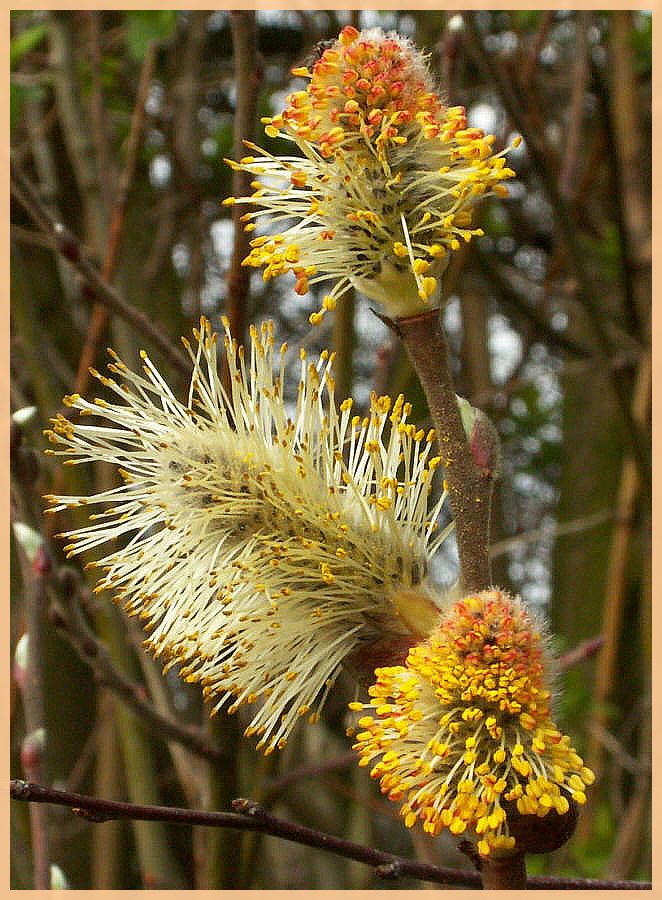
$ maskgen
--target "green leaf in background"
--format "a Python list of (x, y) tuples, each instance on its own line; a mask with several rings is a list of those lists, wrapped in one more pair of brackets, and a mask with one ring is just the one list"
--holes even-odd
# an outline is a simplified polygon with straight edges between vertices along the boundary
[(23, 105), (26, 100), (38, 101), (44, 98), (45, 94), (44, 88), (38, 85), (23, 85), (12, 83), (10, 85), (10, 128), (13, 132), (20, 122), (22, 113)]
[(532, 30), (537, 27), (541, 17), (542, 11), (540, 10), (517, 10), (512, 13), (513, 21), (516, 27), (521, 30)]
[(635, 23), (635, 28), (631, 35), (631, 42), (635, 57), (635, 68), (638, 75), (642, 77), (648, 77), (652, 70), (652, 16), (649, 11), (643, 10), (636, 14)]
[(172, 36), (176, 27), (177, 19), (177, 11), (173, 10), (138, 10), (127, 12), (127, 45), (129, 53), (132, 59), (139, 62), (143, 59), (149, 45), (153, 41), (163, 41)]
[(47, 34), (47, 29), (45, 24), (36, 24), (19, 33), (11, 39), (10, 48), (10, 65), (13, 70), (16, 65), (25, 55), (38, 46)]

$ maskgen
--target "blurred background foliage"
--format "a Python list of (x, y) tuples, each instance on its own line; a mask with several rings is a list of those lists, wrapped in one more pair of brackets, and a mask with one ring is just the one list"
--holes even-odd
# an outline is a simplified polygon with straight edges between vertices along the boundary
[[(175, 342), (204, 314), (215, 322), (228, 313), (236, 332), (267, 316), (275, 319), (278, 339), (336, 349), (339, 388), (365, 407), (370, 391), (408, 394), (420, 422), (426, 419), (425, 401), (401, 348), (361, 297), (347, 299), (312, 332), (307, 321), (321, 297), (298, 297), (287, 277), (270, 283), (233, 265), (234, 225), (222, 200), (233, 192), (232, 173), (222, 158), (237, 155), (237, 122), (274, 153), (280, 144), (263, 136), (258, 116), (278, 111), (295, 83), (290, 70), (345, 24), (398, 30), (427, 51), (444, 97), (467, 108), (470, 123), (495, 134), (498, 148), (526, 129), (524, 143), (509, 156), (518, 176), (506, 201), (487, 200), (480, 209), (485, 236), (457, 254), (446, 276), (444, 317), (455, 357), (457, 391), (488, 411), (502, 435), (503, 462), (493, 519), (494, 580), (547, 612), (560, 652), (602, 635), (602, 650), (584, 655), (560, 677), (559, 720), (599, 776), (572, 842), (551, 856), (530, 859), (529, 872), (605, 877), (650, 878), (650, 494), (646, 478), (633, 463), (631, 436), (609, 380), (616, 373), (628, 401), (640, 452), (649, 452), (650, 357), (651, 15), (644, 11), (482, 11), (464, 16), (439, 11), (298, 11), (229, 13), (225, 11), (22, 11), (11, 13), (11, 151), (53, 217), (68, 225), (129, 306), (146, 312)], [(92, 601), (83, 575), (73, 598), (119, 673), (157, 710), (204, 735), (222, 749), (213, 764), (150, 727), (73, 651), (47, 611), (48, 599), (77, 583), (62, 576), (62, 547), (50, 537), (67, 524), (59, 519), (46, 533), (54, 571), (39, 578), (12, 545), (12, 650), (26, 627), (41, 629), (41, 712), (18, 675), (12, 683), (12, 777), (24, 777), (20, 755), (25, 733), (41, 719), (48, 738), (40, 775), (49, 783), (110, 798), (221, 809), (238, 795), (260, 800), (279, 815), (380, 848), (445, 865), (469, 866), (452, 841), (403, 830), (393, 805), (353, 763), (344, 731), (352, 685), (342, 681), (319, 726), (299, 729), (283, 753), (260, 757), (234, 717), (209, 722), (198, 693), (171, 673), (165, 680), (140, 648), (140, 633), (103, 594)], [(103, 364), (108, 343), (132, 362), (143, 343), (180, 393), (186, 380), (120, 316), (107, 316), (18, 202), (11, 205), (11, 411), (35, 406), (35, 413), (13, 429), (13, 513), (16, 520), (42, 529), (40, 494), (54, 490), (73, 494), (108, 482), (106, 471), (62, 470), (41, 456), (43, 427), (76, 385), (86, 384), (85, 363)], [(114, 822), (93, 825), (52, 807), (45, 818), (50, 856), (74, 888), (209, 887), (312, 889), (384, 887), (369, 868), (314, 850), (254, 834)], [(34, 886), (28, 809), (22, 804), (12, 810), (12, 882), (15, 889)], [(452, 551), (439, 560), (438, 578), (453, 581), (455, 561)], [(591, 302), (608, 339), (597, 341)], [(569, 247), (579, 251), (584, 268), (579, 272)], [(422, 886), (402, 879), (394, 887)]]

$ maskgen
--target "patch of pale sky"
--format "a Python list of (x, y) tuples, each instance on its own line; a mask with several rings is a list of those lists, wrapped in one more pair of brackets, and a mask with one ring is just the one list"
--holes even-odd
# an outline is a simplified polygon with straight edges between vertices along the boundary
[(172, 171), (172, 165), (170, 160), (166, 154), (159, 154), (152, 159), (149, 168), (149, 174), (151, 183), (157, 188), (164, 187), (168, 184)]
[(505, 383), (512, 374), (522, 358), (522, 341), (519, 335), (509, 325), (505, 317), (497, 315), (490, 318), (489, 325), (488, 347), (490, 352), (490, 363), (492, 378), (496, 385)]
[(234, 230), (232, 221), (227, 218), (216, 220), (211, 226), (210, 231), (213, 248), (222, 269), (226, 268), (229, 264), (232, 253), (233, 238)]
[(493, 106), (484, 102), (479, 102), (470, 107), (467, 114), (468, 122), (470, 126), (482, 129), (486, 133), (493, 133), (497, 127), (497, 112)]
[(258, 25), (269, 26), (282, 26), (284, 25), (295, 28), (301, 28), (301, 21), (298, 13), (294, 10), (276, 10), (265, 9), (256, 11), (256, 18)]

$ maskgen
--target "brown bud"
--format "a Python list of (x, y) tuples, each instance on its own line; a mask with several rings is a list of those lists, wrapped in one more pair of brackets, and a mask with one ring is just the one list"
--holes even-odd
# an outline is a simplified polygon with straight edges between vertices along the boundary
[(58, 248), (65, 258), (74, 263), (80, 261), (80, 244), (72, 233), (61, 223), (54, 224), (54, 230), (57, 241)]
[(344, 659), (343, 668), (363, 687), (367, 687), (374, 683), (375, 677), (375, 669), (384, 666), (404, 665), (410, 648), (417, 640), (414, 635), (393, 635), (370, 644), (364, 644)]
[(552, 809), (543, 818), (535, 815), (523, 815), (518, 812), (514, 804), (503, 804), (506, 810), (509, 833), (515, 838), (517, 848), (526, 853), (538, 854), (550, 852), (559, 848), (565, 844), (573, 834), (577, 824), (578, 816), (578, 805), (566, 794), (569, 804), (569, 809), (565, 814), (561, 815)]
[(482, 478), (496, 478), (499, 472), (500, 462), (500, 441), (497, 430), (487, 415), (481, 410), (473, 406), (465, 399), (456, 395), (457, 402), (464, 431), (467, 439), (474, 464)]

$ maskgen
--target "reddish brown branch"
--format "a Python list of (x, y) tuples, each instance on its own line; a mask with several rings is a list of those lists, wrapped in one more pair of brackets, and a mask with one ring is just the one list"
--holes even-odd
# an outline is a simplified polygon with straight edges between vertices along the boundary
[(495, 471), (482, 471), (475, 465), (462, 422), (449, 368), (448, 349), (438, 309), (420, 315), (398, 319), (393, 325), (403, 342), (424, 390), (436, 432), (449, 493), (450, 505), (455, 520), (461, 584), (466, 591), (479, 591), (491, 587), (491, 577), (489, 552), (490, 510)]
[(541, 336), (545, 341), (560, 350), (583, 359), (595, 357), (593, 350), (571, 336), (554, 330), (546, 316), (524, 296), (526, 285), (519, 291), (508, 274), (510, 270), (504, 265), (494, 261), (492, 256), (476, 247), (474, 251), (474, 256), (491, 290), (498, 292), (500, 301), (505, 308), (507, 315), (515, 315), (532, 325), (536, 334)]
[(573, 189), (580, 149), (580, 141), (584, 116), (586, 87), (589, 71), (589, 63), (588, 59), (589, 49), (587, 32), (592, 18), (588, 12), (578, 12), (576, 23), (576, 47), (566, 134), (565, 150), (562, 159), (558, 182), (559, 191), (568, 201), (570, 206), (573, 207)]
[(340, 755), (318, 763), (300, 766), (269, 782), (265, 791), (265, 797), (271, 800), (281, 794), (291, 785), (310, 778), (318, 778), (328, 773), (347, 768), (356, 764), (356, 753), (350, 750)]
[[(94, 823), (118, 819), (126, 819), (255, 831), (274, 836), (299, 844), (325, 850), (342, 857), (355, 860), (375, 868), (377, 874), (385, 878), (408, 877), (429, 882), (480, 887), (480, 877), (478, 873), (421, 863), (362, 845), (272, 816), (258, 804), (242, 798), (233, 802), (234, 812), (211, 812), (170, 807), (140, 805), (99, 799), (85, 795), (57, 790), (19, 780), (11, 780), (10, 795), (13, 800), (37, 803), (50, 803), (71, 808), (74, 813)], [(540, 877), (531, 877), (526, 885), (530, 889), (651, 890), (651, 884), (646, 882)]]
[[(125, 165), (119, 179), (117, 191), (110, 219), (109, 232), (102, 268), (101, 276), (108, 285), (112, 282), (119, 256), (128, 196), (135, 172), (140, 138), (142, 133), (145, 114), (145, 103), (154, 68), (156, 56), (156, 44), (152, 42), (146, 52), (138, 86), (127, 145)], [(86, 392), (90, 378), (89, 368), (94, 364), (98, 350), (98, 346), (110, 317), (110, 312), (107, 305), (97, 300), (93, 307), (85, 341), (81, 352), (74, 391), (81, 394)], [(90, 22), (95, 21), (95, 13), (90, 13)]]
[(106, 112), (102, 78), (103, 58), (101, 28), (101, 12), (97, 10), (87, 10), (82, 14), (88, 34), (89, 44), (89, 57), (91, 80), (89, 111), (94, 140), (94, 145), (101, 192), (106, 210), (111, 209), (113, 185), (116, 180), (116, 173), (110, 151), (110, 143), (107, 125), (108, 117)]
[[(237, 160), (244, 154), (242, 141), (255, 139), (258, 96), (261, 80), (261, 71), (257, 51), (257, 36), (255, 12), (251, 10), (230, 11), (230, 22), (232, 33), (236, 95), (234, 122), (234, 155)], [(242, 260), (248, 255), (250, 235), (245, 232), (241, 218), (242, 207), (235, 205), (232, 209), (234, 233), (233, 251), (227, 278), (228, 295), (227, 300), (227, 313), (233, 335), (241, 342), (246, 331), (249, 270), (242, 266)], [(233, 174), (232, 187), (234, 196), (244, 196), (250, 193), (251, 174), (236, 169)]]
[(534, 36), (529, 52), (522, 65), (521, 72), (520, 83), (524, 86), (530, 87), (534, 80), (539, 55), (547, 39), (556, 14), (556, 10), (548, 10), (543, 12), (538, 29)]
[(565, 671), (594, 656), (600, 650), (604, 643), (604, 638), (601, 634), (597, 636), (586, 640), (575, 647), (567, 651), (561, 655), (558, 661), (559, 669)]
[[(28, 641), (27, 666), (22, 678), (18, 679), (21, 690), (26, 730), (21, 749), (21, 761), (25, 775), (29, 778), (46, 778), (45, 754), (46, 750), (46, 739), (43, 688), (43, 658), (41, 634), (43, 626), (43, 612), (45, 605), (45, 576), (25, 559), (24, 553), (20, 550), (23, 587), (26, 633)], [(32, 852), (33, 886), (35, 890), (50, 889), (50, 858), (49, 817), (46, 810), (31, 809), (30, 824)], [(46, 556), (39, 550), (38, 557)]]

